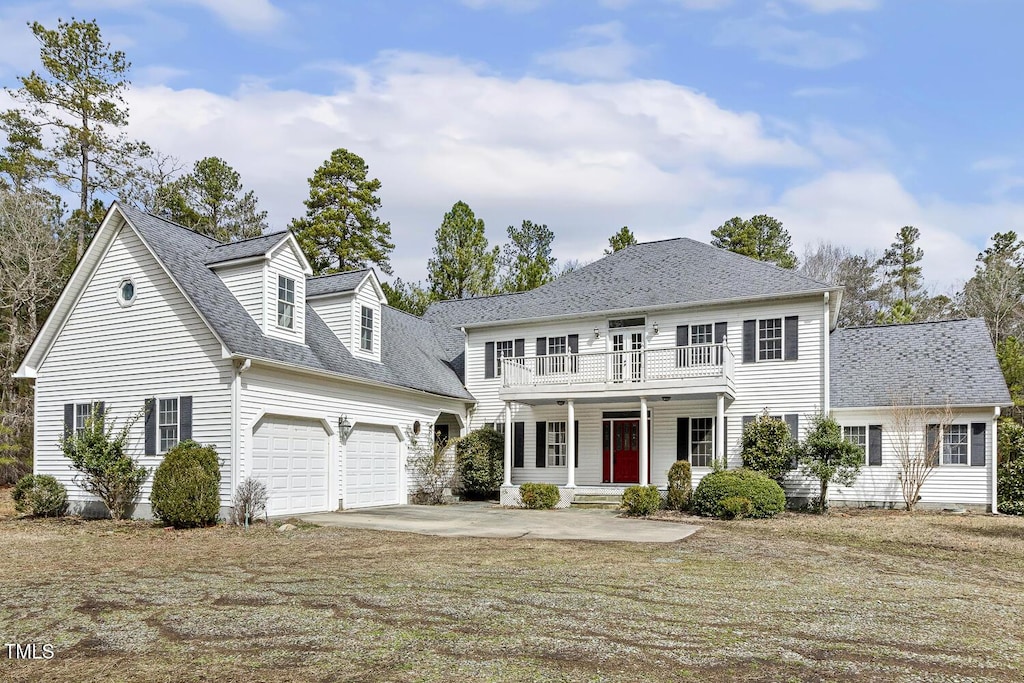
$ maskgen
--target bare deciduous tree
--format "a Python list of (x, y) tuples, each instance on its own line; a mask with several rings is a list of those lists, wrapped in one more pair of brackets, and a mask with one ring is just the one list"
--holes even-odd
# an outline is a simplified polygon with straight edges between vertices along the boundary
[(436, 440), (433, 436), (433, 425), (428, 425), (424, 435), (416, 435), (409, 431), (410, 451), (407, 465), (412, 482), (415, 482), (417, 502), (435, 505), (443, 504), (450, 493), (456, 473), (455, 445), (458, 440), (454, 438), (442, 441)]
[[(917, 406), (907, 397), (894, 394), (891, 403), (891, 427), (890, 432), (899, 465), (898, 479), (907, 512), (913, 512), (920, 499), (921, 492), (926, 482), (940, 463), (942, 452), (942, 435), (953, 421), (954, 415), (950, 403), (940, 407)], [(933, 439), (926, 433), (930, 425), (938, 426), (938, 430)]]

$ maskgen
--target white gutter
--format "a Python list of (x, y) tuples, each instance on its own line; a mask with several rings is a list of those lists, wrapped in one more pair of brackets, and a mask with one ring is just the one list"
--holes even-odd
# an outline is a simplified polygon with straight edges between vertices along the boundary
[(232, 414), (231, 421), (232, 425), (231, 448), (232, 465), (231, 476), (232, 496), (240, 483), (239, 469), (240, 451), (241, 404), (241, 375), (251, 367), (251, 359), (245, 358), (241, 364), (234, 364), (234, 373), (232, 383), (231, 405)]
[(994, 414), (992, 422), (992, 448), (990, 484), (991, 504), (991, 511), (994, 515), (999, 513), (998, 506), (998, 476), (997, 472), (998, 466), (998, 419), (1002, 411), (998, 406), (994, 408)]

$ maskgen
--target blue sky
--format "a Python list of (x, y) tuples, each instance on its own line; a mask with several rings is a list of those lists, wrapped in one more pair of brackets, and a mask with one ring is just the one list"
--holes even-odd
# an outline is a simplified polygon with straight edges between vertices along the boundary
[(52, 25), (58, 17), (97, 18), (106, 36), (133, 61), (131, 132), (188, 165), (205, 155), (220, 155), (238, 169), (279, 228), (300, 212), (308, 175), (338, 146), (361, 154), (382, 183), (383, 217), (393, 224), (395, 273), (405, 279), (422, 278), (437, 223), (455, 201), (464, 199), (486, 220), (491, 241), (502, 242), (506, 225), (526, 218), (547, 223), (556, 233), (555, 256), (588, 260), (599, 256), (608, 235), (627, 223), (642, 240), (685, 235), (708, 241), (710, 230), (731, 216), (768, 212), (784, 221), (799, 252), (818, 238), (846, 244), (856, 251), (884, 248), (903, 224), (922, 229), (926, 279), (940, 292), (956, 286), (971, 273), (973, 258), (993, 231), (1024, 228), (1018, 27), (1024, 23), (1024, 6), (1013, 0), (478, 0), (359, 2), (291, 2), (264, 0), (81, 0), (42, 2), (5, 1), (0, 8), (0, 85), (36, 66), (37, 48), (24, 22), (36, 19)]

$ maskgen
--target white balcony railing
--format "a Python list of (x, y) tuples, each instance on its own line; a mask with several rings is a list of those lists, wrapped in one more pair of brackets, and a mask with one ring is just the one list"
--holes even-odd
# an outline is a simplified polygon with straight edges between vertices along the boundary
[(502, 360), (503, 387), (516, 387), (548, 385), (614, 383), (634, 383), (651, 381), (696, 378), (733, 377), (733, 354), (725, 343), (629, 351), (552, 355), (523, 358), (506, 358)]

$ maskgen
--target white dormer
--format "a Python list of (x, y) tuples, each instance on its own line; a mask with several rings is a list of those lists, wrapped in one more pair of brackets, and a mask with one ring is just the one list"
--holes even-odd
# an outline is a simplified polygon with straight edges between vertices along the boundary
[(223, 245), (213, 248), (205, 261), (218, 275), (265, 335), (297, 344), (305, 344), (305, 299), (306, 279), (312, 271), (295, 238), (288, 230), (248, 240)]
[(314, 310), (354, 357), (381, 363), (381, 319), (382, 307), (387, 301), (376, 275), (372, 269), (366, 269), (310, 279), (307, 285), (309, 301)]

